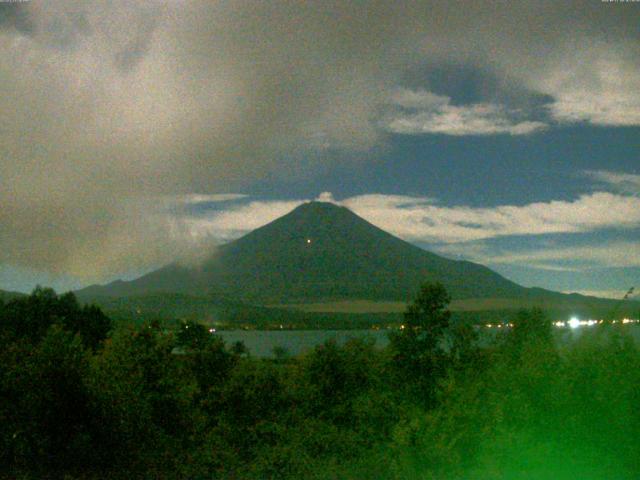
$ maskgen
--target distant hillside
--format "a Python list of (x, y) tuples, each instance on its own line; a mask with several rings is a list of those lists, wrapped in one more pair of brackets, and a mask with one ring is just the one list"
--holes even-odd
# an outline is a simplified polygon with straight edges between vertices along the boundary
[[(95, 300), (113, 320), (127, 323), (156, 320), (173, 323), (176, 319), (203, 322), (219, 328), (233, 328), (244, 327), (272, 329), (287, 328), (316, 329), (345, 329), (382, 327), (401, 324), (406, 306), (405, 302), (358, 300), (346, 300), (330, 302), (260, 306), (234, 301), (179, 294), (156, 293), (139, 296), (123, 297), (100, 297)], [(489, 323), (510, 321), (520, 308), (543, 307), (553, 320), (566, 320), (573, 316), (585, 319), (592, 318), (611, 318), (610, 314), (615, 311), (617, 319), (623, 316), (637, 318), (640, 308), (637, 302), (620, 303), (615, 301), (566, 295), (559, 301), (544, 299), (472, 299), (454, 300), (450, 306), (454, 319), (472, 322)]]
[(180, 294), (162, 294), (158, 293), (131, 297), (100, 297), (95, 301), (115, 322), (140, 323), (147, 321), (159, 321), (164, 324), (168, 321), (170, 325), (177, 320), (191, 320), (211, 325), (217, 328), (235, 328), (244, 327), (266, 329), (353, 329), (370, 328), (377, 325), (399, 324), (402, 320), (402, 314), (384, 312), (369, 314), (333, 312), (308, 312), (283, 308), (259, 306), (224, 300), (219, 300)]
[(20, 296), (25, 296), (25, 294), (18, 292), (0, 290), (0, 300), (4, 302), (6, 302), (15, 298), (22, 297)]

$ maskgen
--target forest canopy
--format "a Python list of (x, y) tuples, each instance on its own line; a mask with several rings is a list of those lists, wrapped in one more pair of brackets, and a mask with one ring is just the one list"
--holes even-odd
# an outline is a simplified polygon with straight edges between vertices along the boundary
[(389, 346), (381, 349), (368, 340), (354, 339), (342, 345), (329, 341), (296, 358), (281, 352), (272, 358), (255, 358), (241, 345), (229, 345), (198, 323), (178, 323), (172, 330), (153, 323), (138, 325), (114, 324), (96, 307), (79, 305), (73, 294), (56, 295), (52, 290), (37, 288), (32, 295), (0, 304), (0, 477), (91, 479), (95, 478), (344, 479), (564, 479), (634, 479), (640, 474), (640, 391), (640, 352), (623, 325), (605, 325), (591, 328), (573, 342), (559, 344), (553, 336), (551, 323), (540, 310), (521, 311), (511, 328), (489, 342), (480, 342), (477, 329), (451, 320), (447, 310), (448, 294), (439, 284), (427, 284), (406, 309), (406, 327), (393, 333)]

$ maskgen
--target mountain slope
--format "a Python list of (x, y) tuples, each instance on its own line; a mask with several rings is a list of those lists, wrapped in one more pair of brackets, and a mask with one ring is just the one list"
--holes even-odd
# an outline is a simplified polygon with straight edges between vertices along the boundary
[(350, 298), (406, 300), (424, 280), (441, 280), (454, 296), (458, 298), (513, 295), (521, 288), (486, 268), (477, 264), (449, 260), (428, 252), (395, 237), (374, 226), (345, 208), (326, 203), (313, 202), (301, 206), (277, 220), (227, 245), (204, 268), (206, 279), (222, 274), (216, 285), (222, 286), (221, 291), (243, 292), (248, 298), (291, 299), (329, 299)]
[(83, 297), (138, 295), (156, 292), (173, 292), (231, 297), (261, 303), (272, 302), (341, 299), (408, 300), (423, 281), (436, 280), (443, 282), (454, 298), (516, 297), (528, 294), (528, 290), (508, 280), (487, 268), (471, 262), (449, 260), (414, 246), (374, 226), (347, 209), (330, 203), (313, 202), (302, 205), (286, 215), (218, 249), (212, 257), (198, 269), (169, 265), (130, 282), (117, 282), (104, 286), (93, 286), (78, 292)]
[(26, 295), (22, 293), (11, 291), (0, 290), (0, 301), (7, 302), (16, 298), (22, 297)]

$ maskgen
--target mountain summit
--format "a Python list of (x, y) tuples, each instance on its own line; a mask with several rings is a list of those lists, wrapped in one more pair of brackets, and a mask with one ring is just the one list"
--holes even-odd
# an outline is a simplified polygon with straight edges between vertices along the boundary
[(394, 236), (369, 223), (346, 208), (325, 202), (308, 202), (270, 223), (218, 248), (204, 264), (196, 268), (169, 265), (130, 282), (119, 281), (105, 286), (93, 286), (78, 292), (83, 296), (125, 296), (164, 292), (222, 296), (260, 303), (303, 302), (336, 299), (406, 300), (412, 296), (423, 281), (441, 281), (455, 298), (515, 297), (523, 294), (526, 289), (508, 280), (487, 268), (471, 262), (450, 260), (421, 249)]

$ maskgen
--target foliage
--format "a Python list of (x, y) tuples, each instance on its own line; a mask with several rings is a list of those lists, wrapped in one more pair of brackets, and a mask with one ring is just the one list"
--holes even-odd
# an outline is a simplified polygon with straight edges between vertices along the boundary
[(621, 326), (596, 327), (569, 342), (557, 343), (548, 320), (540, 311), (521, 311), (505, 334), (488, 343), (468, 324), (452, 321), (447, 311), (448, 295), (440, 285), (428, 284), (421, 291), (405, 315), (405, 328), (384, 350), (365, 340), (352, 340), (343, 345), (330, 341), (299, 357), (253, 358), (244, 348), (228, 345), (202, 325), (184, 322), (171, 331), (154, 324), (113, 329), (105, 340), (75, 320), (91, 317), (73, 298), (40, 288), (33, 296), (0, 306), (2, 348), (0, 352), (0, 478), (135, 479), (337, 479), (516, 479), (535, 478), (634, 479), (640, 475), (640, 389), (640, 351)]
[(424, 283), (413, 302), (409, 304), (404, 315), (405, 322), (400, 331), (390, 336), (390, 342), (399, 375), (399, 379), (403, 384), (412, 386), (417, 389), (415, 394), (420, 397), (426, 405), (433, 402), (437, 380), (443, 375), (446, 356), (443, 349), (445, 338), (445, 334), (448, 330), (451, 314), (446, 308), (450, 301), (450, 297), (443, 285), (439, 283)]
[(69, 292), (59, 296), (52, 289), (36, 287), (30, 296), (14, 298), (5, 305), (0, 305), (0, 335), (28, 340), (32, 342), (36, 342), (43, 337), (49, 328), (55, 324), (72, 333), (78, 333), (84, 345), (93, 348), (97, 348), (98, 344), (105, 339), (107, 334), (111, 328), (111, 321), (98, 307), (91, 305), (80, 306), (74, 294)]
[(41, 341), (35, 348), (23, 341), (4, 346), (0, 356), (2, 367), (0, 381), (0, 423), (2, 427), (0, 438), (2, 464), (12, 463), (17, 466), (33, 468), (44, 471), (64, 467), (74, 470), (81, 458), (90, 454), (92, 447), (89, 436), (88, 405), (88, 395), (82, 379), (87, 375), (87, 358), (78, 335), (74, 336), (57, 326), (52, 326), (44, 335)]

